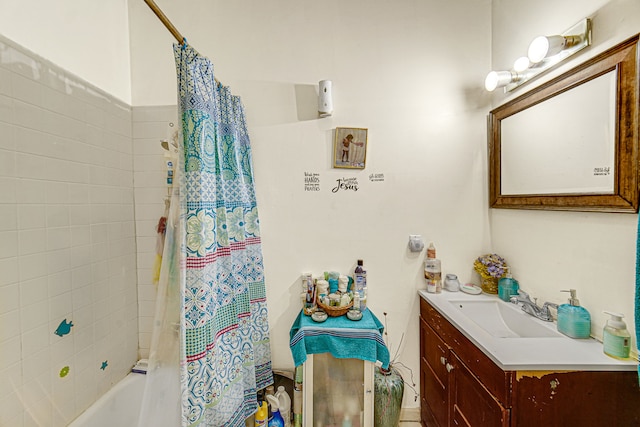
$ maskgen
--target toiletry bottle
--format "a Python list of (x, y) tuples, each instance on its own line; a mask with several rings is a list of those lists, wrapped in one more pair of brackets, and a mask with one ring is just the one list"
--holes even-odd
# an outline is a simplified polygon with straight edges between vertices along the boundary
[(255, 427), (267, 427), (267, 415), (268, 417), (267, 410), (268, 412), (267, 406), (267, 402), (263, 401), (259, 401), (258, 403), (259, 403), (258, 409), (255, 415), (255, 419), (254, 424)]
[(305, 294), (305, 298), (304, 302), (303, 309), (304, 314), (309, 315), (314, 311), (316, 306), (315, 297), (315, 286), (313, 278), (311, 273), (303, 273), (302, 280), (302, 284), (303, 290)]
[(360, 295), (361, 299), (363, 296), (362, 291), (366, 286), (366, 272), (363, 267), (363, 260), (357, 260), (357, 266), (354, 272), (354, 278), (356, 290)]
[(630, 347), (630, 335), (623, 320), (624, 315), (619, 313), (604, 311), (604, 313), (609, 314), (611, 317), (604, 328), (603, 335), (603, 345), (605, 354), (615, 358), (626, 359), (629, 357)]
[(275, 395), (278, 400), (279, 404), (279, 410), (281, 415), (284, 420), (285, 427), (291, 427), (291, 399), (284, 386), (279, 386), (277, 390)]
[(279, 411), (279, 403), (277, 398), (273, 395), (266, 394), (266, 398), (269, 403), (272, 409), (272, 416), (267, 423), (268, 427), (284, 427), (284, 420), (281, 415)]
[(362, 291), (362, 295), (360, 298), (360, 311), (363, 312), (367, 309), (367, 287), (365, 286)]
[(267, 410), (268, 408), (267, 417), (267, 424), (272, 420), (273, 416), (273, 411), (272, 402), (273, 401), (268, 398), (270, 396), (275, 397), (275, 389), (273, 385), (270, 385), (265, 388), (265, 392), (264, 397), (267, 403)]
[(509, 302), (511, 296), (518, 295), (519, 284), (512, 276), (509, 269), (507, 268), (505, 276), (499, 279), (498, 284), (498, 294), (499, 298), (506, 302)]
[(434, 293), (441, 293), (442, 287), (441, 261), (436, 258), (436, 250), (432, 242), (427, 249), (427, 255), (424, 266), (424, 273), (427, 284), (427, 292)]
[(557, 330), (562, 333), (572, 338), (586, 339), (590, 337), (591, 319), (589, 312), (584, 307), (580, 306), (579, 301), (576, 297), (576, 290), (574, 289), (560, 291), (570, 293), (570, 298), (568, 302), (559, 306), (557, 310)]
[(303, 367), (304, 366), (300, 365), (295, 368), (294, 386), (293, 395), (293, 423), (294, 427), (302, 427), (302, 418), (303, 396)]

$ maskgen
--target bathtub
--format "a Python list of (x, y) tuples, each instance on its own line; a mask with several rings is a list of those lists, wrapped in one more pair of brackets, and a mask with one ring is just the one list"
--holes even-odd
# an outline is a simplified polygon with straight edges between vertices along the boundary
[(146, 376), (144, 374), (130, 373), (102, 396), (90, 407), (68, 426), (71, 427), (137, 427), (138, 421), (145, 385)]

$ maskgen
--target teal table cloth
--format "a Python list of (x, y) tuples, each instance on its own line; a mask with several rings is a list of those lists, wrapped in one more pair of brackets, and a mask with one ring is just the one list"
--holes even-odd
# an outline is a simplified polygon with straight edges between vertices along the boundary
[(295, 366), (299, 366), (305, 362), (309, 354), (329, 353), (336, 358), (355, 358), (375, 363), (379, 361), (384, 369), (388, 368), (390, 360), (389, 351), (383, 339), (384, 326), (370, 310), (366, 308), (360, 321), (351, 321), (346, 316), (334, 317), (329, 317), (325, 322), (317, 323), (300, 311), (290, 330), (290, 346)]

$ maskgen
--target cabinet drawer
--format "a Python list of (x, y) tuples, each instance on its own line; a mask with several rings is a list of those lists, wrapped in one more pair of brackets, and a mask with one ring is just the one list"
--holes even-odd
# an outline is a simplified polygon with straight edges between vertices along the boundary
[(434, 308), (424, 299), (420, 298), (421, 317), (439, 336), (457, 356), (480, 381), (498, 400), (504, 407), (511, 408), (511, 387), (513, 376), (513, 372), (509, 371), (505, 372), (499, 367)]

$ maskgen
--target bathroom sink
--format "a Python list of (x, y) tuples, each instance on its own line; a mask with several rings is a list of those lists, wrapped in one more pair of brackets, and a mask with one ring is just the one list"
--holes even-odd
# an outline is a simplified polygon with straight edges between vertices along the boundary
[(451, 300), (450, 303), (463, 314), (492, 336), (499, 338), (539, 338), (562, 337), (560, 333), (555, 330), (555, 324), (550, 322), (543, 322), (524, 312), (517, 305), (498, 301), (489, 301)]

